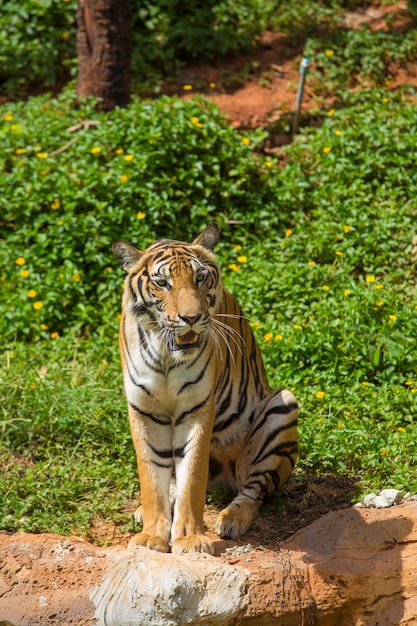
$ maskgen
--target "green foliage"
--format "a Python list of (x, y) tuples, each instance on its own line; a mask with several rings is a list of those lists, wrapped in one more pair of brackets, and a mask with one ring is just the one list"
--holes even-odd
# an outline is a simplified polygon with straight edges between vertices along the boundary
[(3, 84), (3, 90), (9, 95), (23, 93), (30, 87), (42, 85), (49, 87), (68, 79), (71, 69), (74, 65), (75, 49), (75, 30), (76, 0), (25, 0), (17, 3), (12, 0), (3, 0), (0, 15), (0, 84)]
[(25, 103), (7, 105), (3, 112), (0, 129), (2, 145), (0, 184), (10, 192), (0, 200), (1, 228), (0, 256), (2, 271), (2, 295), (5, 309), (0, 321), (0, 331), (9, 337), (39, 338), (62, 332), (69, 327), (87, 328), (109, 323), (119, 305), (121, 271), (116, 271), (111, 249), (112, 241), (119, 238), (131, 239), (144, 248), (156, 237), (169, 234), (174, 238), (190, 238), (211, 218), (222, 224), (228, 219), (243, 219), (249, 210), (267, 210), (273, 207), (274, 197), (271, 186), (256, 166), (250, 150), (262, 138), (259, 134), (242, 140), (225, 121), (214, 106), (204, 101), (183, 102), (177, 99), (164, 98), (154, 103), (137, 102), (124, 110), (119, 109), (107, 115), (96, 113), (92, 102), (73, 108), (73, 96), (64, 94), (54, 101), (44, 97), (32, 99)]
[[(357, 30), (341, 28), (340, 21), (344, 13), (363, 7), (363, 0), (266, 0), (235, 1), (229, 0), (211, 0), (207, 2), (190, 2), (175, 3), (169, 0), (131, 0), (133, 47), (132, 58), (133, 92), (158, 92), (161, 76), (175, 73), (184, 62), (205, 59), (213, 60), (222, 55), (248, 51), (266, 29), (286, 34), (289, 49), (305, 44), (304, 54), (312, 57), (313, 65), (310, 74), (316, 77), (314, 88), (320, 93), (353, 84), (358, 79), (380, 84), (389, 79), (392, 62), (404, 67), (416, 56), (416, 39), (415, 28), (407, 32), (372, 32), (365, 29)], [(0, 18), (0, 85), (9, 98), (37, 90), (63, 85), (76, 70), (76, 0), (24, 0), (18, 3), (6, 0)], [(415, 13), (415, 3), (410, 0), (408, 8), (412, 17)]]
[(335, 30), (319, 38), (311, 38), (307, 40), (304, 51), (305, 55), (314, 59), (315, 67), (312, 74), (315, 79), (315, 91), (328, 94), (336, 88), (342, 88), (365, 82), (369, 84), (380, 85), (389, 84), (392, 68), (394, 64), (405, 67), (415, 60), (417, 53), (417, 33), (414, 29), (407, 33), (385, 32), (374, 32), (366, 30)]
[[(236, 295), (255, 330), (273, 386), (293, 389), (301, 404), (299, 470), (343, 474), (357, 481), (362, 491), (385, 486), (416, 491), (417, 337), (416, 239), (417, 189), (417, 114), (414, 91), (394, 94), (374, 89), (351, 94), (339, 93), (338, 106), (322, 113), (320, 127), (304, 129), (295, 142), (270, 158), (260, 151), (264, 133), (238, 135), (213, 106), (203, 100), (166, 98), (153, 102), (134, 102), (128, 109), (98, 114), (92, 101), (75, 108), (72, 96), (64, 93), (58, 98), (37, 97), (20, 104), (6, 103), (0, 109), (0, 183), (4, 192), (0, 202), (0, 328), (3, 350), (0, 356), (0, 457), (3, 469), (0, 481), (0, 526), (9, 529), (87, 533), (97, 517), (127, 522), (123, 510), (137, 491), (137, 478), (118, 364), (117, 323), (123, 275), (111, 253), (111, 240), (122, 237), (143, 247), (159, 236), (188, 240), (212, 219), (224, 227), (218, 253), (226, 286)], [(222, 495), (215, 490), (210, 497), (216, 503)]]

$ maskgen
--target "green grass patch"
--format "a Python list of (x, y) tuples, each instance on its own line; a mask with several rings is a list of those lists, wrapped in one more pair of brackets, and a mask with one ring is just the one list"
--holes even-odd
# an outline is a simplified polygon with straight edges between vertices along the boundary
[[(34, 98), (23, 104), (7, 104), (1, 107), (2, 165), (1, 234), (0, 331), (4, 348), (0, 357), (1, 455), (2, 462), (0, 524), (4, 529), (87, 533), (97, 517), (128, 522), (124, 508), (138, 492), (136, 465), (129, 431), (118, 360), (117, 329), (123, 274), (111, 252), (111, 240), (122, 237), (145, 247), (153, 239), (165, 235), (188, 240), (212, 219), (224, 227), (218, 254), (226, 285), (240, 301), (258, 337), (272, 385), (290, 387), (301, 401), (299, 471), (349, 476), (363, 490), (393, 487), (416, 491), (415, 419), (417, 406), (416, 175), (417, 112), (410, 93), (396, 94), (376, 90), (341, 96), (338, 107), (322, 113), (322, 126), (308, 129), (273, 158), (260, 152), (264, 133), (242, 135), (233, 130), (213, 106), (202, 100), (181, 101), (165, 98), (153, 103), (136, 101), (129, 108), (106, 114), (96, 113), (91, 102), (74, 109), (72, 96)], [(66, 129), (81, 124), (75, 135)]]

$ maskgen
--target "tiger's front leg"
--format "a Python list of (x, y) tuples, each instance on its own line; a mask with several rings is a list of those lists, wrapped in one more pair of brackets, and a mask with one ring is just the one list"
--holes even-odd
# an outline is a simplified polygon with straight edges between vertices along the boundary
[(140, 482), (142, 505), (140, 509), (143, 527), (142, 532), (136, 534), (129, 542), (129, 547), (140, 545), (161, 552), (168, 552), (171, 532), (172, 515), (169, 492), (173, 466), (172, 445), (172, 431), (171, 424), (158, 425), (157, 429), (148, 427), (148, 418), (135, 407), (129, 404), (129, 415), (132, 437), (136, 452)]
[(213, 548), (211, 543), (204, 533), (203, 513), (205, 504), (208, 475), (208, 467), (211, 431), (214, 417), (214, 408), (208, 406), (197, 418), (193, 416), (182, 424), (177, 426), (174, 433), (175, 467), (177, 496), (175, 500), (173, 522), (171, 535), (172, 543), (172, 552), (176, 553), (191, 552), (205, 552), (213, 555)]

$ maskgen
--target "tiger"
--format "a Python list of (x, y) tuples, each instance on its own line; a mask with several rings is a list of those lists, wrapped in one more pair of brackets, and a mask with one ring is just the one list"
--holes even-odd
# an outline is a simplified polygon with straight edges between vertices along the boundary
[(179, 553), (200, 552), (213, 554), (213, 542), (206, 536), (203, 518), (207, 488), (220, 483), (235, 496), (218, 516), (214, 532), (221, 538), (238, 538), (246, 532), (265, 498), (284, 484), (293, 472), (297, 456), (297, 400), (289, 390), (270, 390), (261, 356), (250, 325), (234, 297), (223, 287), (221, 275), (213, 250), (220, 238), (220, 229), (216, 223), (211, 223), (189, 243), (167, 239), (157, 241), (143, 251), (121, 239), (113, 243), (112, 251), (127, 273), (124, 284), (120, 321), (119, 346), (131, 434), (137, 459), (141, 499), (136, 515), (142, 522), (142, 531), (130, 538), (129, 547), (143, 546), (157, 551)]

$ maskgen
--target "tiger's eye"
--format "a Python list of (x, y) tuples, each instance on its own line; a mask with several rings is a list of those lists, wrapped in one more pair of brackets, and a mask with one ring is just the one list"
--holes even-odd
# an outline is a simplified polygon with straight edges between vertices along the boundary
[(156, 284), (160, 287), (165, 287), (168, 285), (168, 281), (169, 280), (162, 278), (155, 280)]

